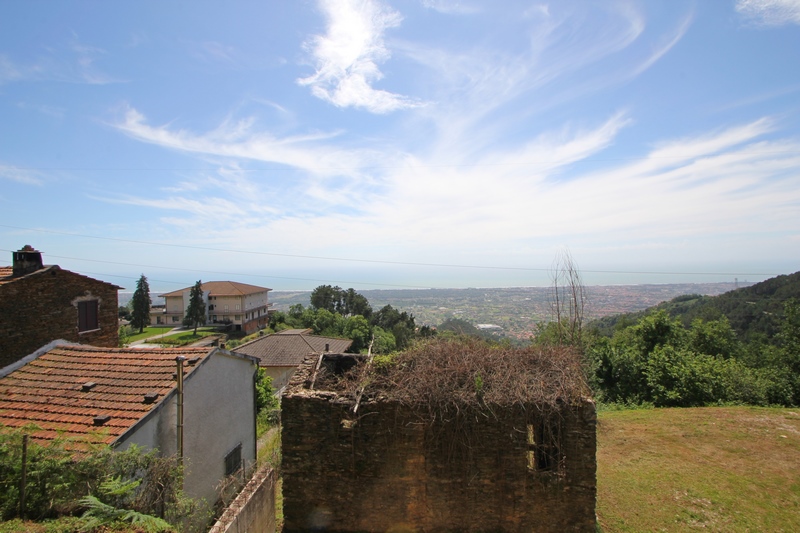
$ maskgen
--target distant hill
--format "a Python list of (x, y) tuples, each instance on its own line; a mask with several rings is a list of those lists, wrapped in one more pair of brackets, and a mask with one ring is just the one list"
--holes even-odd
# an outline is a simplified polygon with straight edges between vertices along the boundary
[(590, 327), (597, 329), (600, 334), (610, 336), (617, 329), (634, 323), (647, 314), (657, 310), (664, 310), (674, 318), (679, 318), (687, 327), (694, 319), (715, 320), (725, 315), (742, 341), (750, 341), (754, 336), (764, 335), (771, 339), (777, 331), (778, 319), (782, 316), (784, 303), (791, 298), (800, 299), (800, 271), (793, 274), (778, 276), (753, 285), (714, 296), (690, 295), (683, 295), (641, 311), (604, 317), (591, 322)]

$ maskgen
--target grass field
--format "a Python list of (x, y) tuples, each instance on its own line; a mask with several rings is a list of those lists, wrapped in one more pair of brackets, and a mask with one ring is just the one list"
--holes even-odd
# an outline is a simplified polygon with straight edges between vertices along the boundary
[(142, 333), (137, 333), (128, 337), (127, 341), (128, 343), (152, 337), (161, 334), (169, 332), (173, 327), (146, 327)]
[(161, 344), (167, 344), (179, 346), (183, 346), (199, 340), (207, 336), (218, 335), (220, 334), (218, 329), (213, 328), (198, 328), (195, 335), (194, 330), (183, 331), (158, 339), (157, 342)]
[(728, 532), (800, 532), (800, 409), (778, 409), (739, 407), (714, 407), (710, 408), (607, 411), (599, 413), (598, 434), (598, 519), (602, 533), (653, 531), (675, 532), (693, 530)]

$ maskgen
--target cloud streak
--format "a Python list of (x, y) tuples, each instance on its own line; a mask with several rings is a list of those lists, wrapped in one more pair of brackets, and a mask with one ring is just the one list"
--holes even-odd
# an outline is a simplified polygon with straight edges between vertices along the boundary
[(26, 185), (40, 186), (43, 185), (42, 179), (34, 172), (28, 170), (0, 164), (0, 178), (6, 179), (12, 181)]
[(800, 1), (796, 0), (738, 0), (736, 4), (736, 11), (752, 22), (766, 26), (780, 26), (788, 24), (795, 24), (800, 25)]
[(390, 53), (384, 42), (383, 35), (386, 30), (398, 26), (402, 19), (399, 13), (382, 4), (379, 0), (320, 0), (319, 5), (325, 16), (327, 26), (325, 35), (316, 35), (306, 43), (306, 47), (314, 59), (316, 71), (313, 75), (296, 80), (300, 85), (309, 86), (313, 95), (338, 107), (351, 107), (362, 108), (373, 113), (383, 114), (402, 109), (417, 107), (423, 104), (407, 97), (380, 89), (376, 89), (373, 85), (384, 77), (377, 64), (389, 59)]

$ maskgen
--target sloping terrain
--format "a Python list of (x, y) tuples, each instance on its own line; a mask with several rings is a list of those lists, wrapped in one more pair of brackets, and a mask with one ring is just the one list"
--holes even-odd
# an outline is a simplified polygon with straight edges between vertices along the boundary
[(598, 517), (603, 533), (654, 531), (678, 532), (692, 530), (727, 532), (763, 531), (778, 532), (800, 531), (800, 409), (736, 407), (708, 407), (702, 408), (632, 410), (600, 412), (598, 428)]

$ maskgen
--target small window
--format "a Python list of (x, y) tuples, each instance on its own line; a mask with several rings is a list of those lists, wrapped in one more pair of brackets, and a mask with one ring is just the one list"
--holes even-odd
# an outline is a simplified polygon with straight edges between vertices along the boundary
[(81, 332), (95, 330), (99, 329), (98, 320), (98, 300), (90, 300), (86, 301), (78, 302), (78, 331)]
[(234, 474), (240, 470), (241, 466), (241, 458), (242, 446), (240, 442), (239, 444), (228, 453), (225, 458), (225, 476), (229, 476)]
[(177, 316), (172, 316), (172, 322), (175, 323), (179, 322), (179, 317)]
[(239, 311), (240, 309), (240, 304), (236, 304), (235, 309), (235, 310)]
[(239, 320), (241, 319), (241, 315), (235, 315), (234, 319), (238, 321)]
[(534, 471), (545, 471), (559, 473), (563, 470), (563, 463), (560, 451), (561, 431), (560, 424), (552, 420), (546, 421), (542, 420), (536, 425), (529, 424), (527, 427), (527, 442), (528, 446), (527, 459), (527, 465), (529, 470)]

